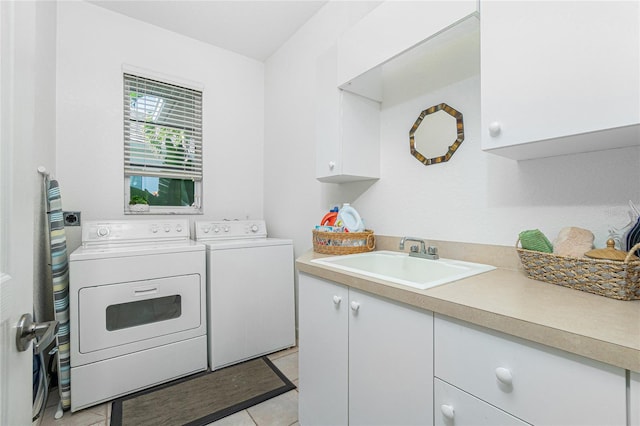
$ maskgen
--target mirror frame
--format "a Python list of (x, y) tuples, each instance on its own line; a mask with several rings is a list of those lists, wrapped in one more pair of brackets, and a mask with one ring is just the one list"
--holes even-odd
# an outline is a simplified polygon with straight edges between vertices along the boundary
[[(413, 156), (425, 165), (428, 165), (440, 163), (448, 161), (464, 140), (464, 132), (463, 117), (462, 113), (451, 107), (445, 103), (441, 103), (424, 110), (423, 110), (409, 132), (410, 140), (410, 151)], [(428, 115), (439, 111), (443, 111), (450, 115), (456, 119), (456, 126), (457, 138), (449, 147), (448, 151), (441, 156), (431, 158), (427, 158), (416, 149), (414, 135), (424, 118)]]

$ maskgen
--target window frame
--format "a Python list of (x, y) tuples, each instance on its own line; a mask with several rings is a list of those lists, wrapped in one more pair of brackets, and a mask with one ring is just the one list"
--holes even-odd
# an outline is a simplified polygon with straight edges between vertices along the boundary
[(203, 214), (202, 203), (202, 190), (203, 184), (202, 180), (198, 181), (194, 181), (194, 197), (195, 201), (193, 206), (149, 206), (149, 211), (144, 212), (130, 211), (129, 208), (129, 202), (131, 195), (130, 185), (132, 176), (124, 176), (124, 215), (151, 215), (156, 214), (160, 215), (165, 214)]
[[(199, 179), (193, 179), (194, 185), (194, 203), (190, 206), (157, 206), (149, 205), (149, 210), (142, 212), (129, 210), (129, 201), (131, 197), (131, 179), (137, 176), (145, 176), (142, 174), (128, 174), (126, 170), (126, 163), (125, 152), (123, 152), (123, 163), (124, 191), (123, 207), (125, 215), (183, 214), (203, 214), (203, 205), (202, 201), (203, 187), (203, 177)], [(138, 78), (152, 80), (162, 83), (200, 92), (203, 99), (204, 97), (203, 85), (152, 72), (135, 67), (123, 65), (121, 74), (122, 88), (121, 92), (125, 97), (125, 74), (129, 74)], [(123, 150), (126, 150), (127, 143), (126, 126), (125, 120), (127, 116), (124, 104), (122, 110), (123, 140)], [(204, 165), (200, 164), (200, 172), (202, 176), (204, 175)], [(201, 103), (199, 112), (202, 117), (204, 108)], [(204, 133), (204, 127), (201, 121), (200, 133)], [(179, 177), (171, 176), (157, 176), (162, 177), (180, 179)], [(201, 154), (203, 149), (201, 139), (200, 146)]]

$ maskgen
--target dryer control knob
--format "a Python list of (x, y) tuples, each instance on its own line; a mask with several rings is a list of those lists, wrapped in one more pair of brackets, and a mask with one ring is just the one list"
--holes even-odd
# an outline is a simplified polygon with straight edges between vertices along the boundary
[(207, 226), (203, 228), (203, 230), (205, 233), (209, 233), (211, 229), (211, 228)]
[(230, 228), (229, 226), (226, 226), (223, 228), (225, 233), (228, 232), (229, 232)]
[(100, 237), (106, 237), (108, 234), (109, 236), (109, 228), (101, 227), (97, 229), (97, 235)]
[(258, 232), (259, 228), (258, 225), (255, 224), (251, 226), (250, 230), (254, 233)]
[(164, 231), (167, 233), (171, 231), (171, 229), (169, 225), (165, 225), (164, 227)]
[(183, 229), (181, 225), (177, 225), (176, 227), (176, 231), (178, 232), (182, 232)]
[(219, 233), (220, 231), (220, 230), (217, 226), (213, 228), (214, 232), (215, 233)]

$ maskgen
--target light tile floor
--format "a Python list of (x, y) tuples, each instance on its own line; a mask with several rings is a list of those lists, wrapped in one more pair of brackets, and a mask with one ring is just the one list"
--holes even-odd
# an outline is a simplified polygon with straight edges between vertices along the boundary
[[(298, 390), (296, 389), (210, 424), (209, 426), (299, 426), (298, 419)], [(50, 394), (47, 404), (47, 407), (42, 418), (36, 421), (33, 426), (109, 426), (110, 422), (111, 408), (111, 402), (92, 407), (73, 413), (67, 411), (61, 419), (55, 420), (54, 416), (59, 400), (56, 390)], [(298, 382), (298, 348), (295, 347), (269, 355), (269, 359), (297, 386)]]

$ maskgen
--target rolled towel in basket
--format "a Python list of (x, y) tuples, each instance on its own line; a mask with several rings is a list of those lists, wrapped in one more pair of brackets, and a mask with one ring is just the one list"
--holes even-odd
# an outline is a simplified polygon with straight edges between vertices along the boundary
[(589, 251), (593, 248), (594, 234), (588, 230), (576, 227), (566, 227), (561, 230), (554, 241), (554, 246), (553, 253), (558, 255), (574, 257), (578, 258), (583, 257), (585, 253)]
[(527, 250), (538, 251), (548, 253), (553, 253), (553, 247), (551, 243), (543, 233), (538, 229), (532, 230), (527, 230), (520, 232), (519, 237), (522, 248)]

